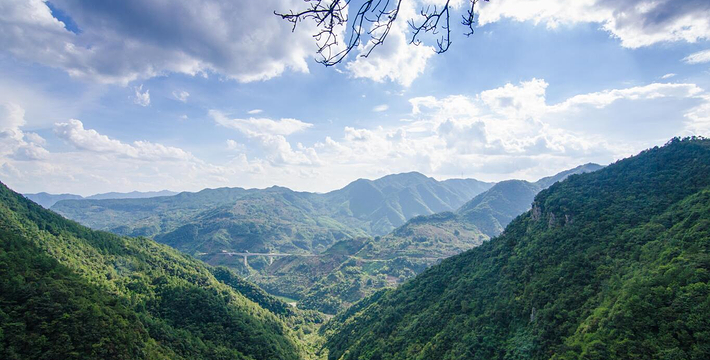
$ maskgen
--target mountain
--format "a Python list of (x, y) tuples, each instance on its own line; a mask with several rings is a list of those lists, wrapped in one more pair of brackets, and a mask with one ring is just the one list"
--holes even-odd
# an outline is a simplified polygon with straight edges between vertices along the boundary
[[(586, 164), (537, 181), (533, 183), (520, 180), (511, 180), (498, 183), (465, 204), (455, 212), (447, 211), (431, 215), (415, 217), (385, 236), (376, 237), (363, 243), (345, 259), (327, 257), (327, 266), (310, 262), (315, 268), (328, 270), (319, 274), (319, 278), (299, 276), (299, 267), (290, 267), (295, 270), (278, 278), (271, 278), (267, 275), (255, 278), (256, 282), (272, 291), (295, 290), (283, 284), (284, 279), (298, 279), (298, 293), (293, 293), (289, 296), (300, 299), (298, 306), (305, 309), (313, 309), (329, 314), (333, 314), (386, 287), (394, 287), (444, 259), (480, 245), (497, 234), (515, 217), (530, 209), (534, 196), (541, 190), (573, 174), (599, 170), (601, 166), (594, 164)], [(337, 260), (342, 261), (335, 268), (332, 263)]]
[(173, 196), (179, 193), (171, 191), (165, 190), (155, 191), (143, 192), (135, 191), (124, 193), (116, 192), (112, 192), (97, 194), (86, 197), (86, 199), (94, 200), (111, 199), (127, 199), (148, 198), (166, 196)]
[(571, 175), (596, 171), (602, 168), (600, 165), (589, 163), (559, 173), (553, 176), (543, 178), (533, 183), (521, 180), (513, 180), (500, 182), (487, 191), (477, 196), (457, 210), (456, 214), (466, 222), (475, 226), (486, 235), (490, 237), (499, 235), (508, 223), (516, 217), (529, 209), (536, 194), (557, 182), (565, 179)]
[(413, 216), (454, 209), (492, 185), (472, 179), (438, 181), (418, 173), (407, 173), (387, 176), (376, 180), (360, 179), (339, 190), (324, 194), (293, 191), (282, 187), (273, 187), (266, 189), (252, 189), (232, 188), (206, 189), (196, 193), (181, 193), (175, 196), (140, 199), (61, 201), (53, 206), (52, 210), (92, 228), (133, 236), (149, 236), (189, 253), (209, 253), (222, 250), (247, 251), (320, 252), (342, 238), (386, 233)]
[(223, 250), (259, 252), (275, 252), (293, 254), (310, 254), (322, 252), (338, 240), (367, 235), (353, 223), (346, 225), (347, 221), (340, 221), (336, 218), (329, 216), (329, 211), (318, 194), (295, 192), (289, 189), (274, 187), (265, 190), (245, 195), (229, 204), (219, 207), (212, 207), (183, 221), (179, 227), (155, 235), (154, 239), (190, 254), (204, 253), (211, 254), (219, 253)]
[(391, 259), (400, 256), (440, 259), (454, 255), (479, 245), (490, 238), (499, 235), (503, 229), (511, 220), (529, 209), (536, 194), (555, 183), (572, 175), (600, 170), (602, 166), (595, 164), (585, 164), (533, 182), (521, 180), (501, 181), (464, 204), (454, 212), (444, 212), (432, 215), (415, 217), (389, 234), (380, 238), (376, 238), (369, 246), (357, 254), (365, 258)]
[(96, 194), (85, 198), (79, 195), (69, 194), (49, 194), (45, 192), (30, 194), (24, 194), (25, 197), (48, 209), (53, 206), (56, 202), (64, 200), (99, 199), (116, 199), (139, 198), (148, 198), (162, 196), (171, 196), (178, 193), (166, 190), (161, 190), (163, 191), (141, 192), (135, 191), (127, 193), (112, 192), (100, 194)]
[(29, 194), (24, 194), (25, 197), (31, 200), (45, 208), (49, 208), (54, 205), (57, 201), (72, 199), (82, 199), (83, 197), (79, 195), (69, 194), (51, 194), (44, 192)]
[(648, 150), (594, 172), (572, 176), (543, 190), (536, 196), (531, 210), (513, 220), (501, 235), (469, 251), (442, 261), (394, 290), (381, 291), (342, 312), (321, 331), (328, 336), (329, 359), (703, 359), (710, 358), (710, 283), (710, 139), (674, 139), (665, 146)]
[[(587, 164), (542, 179), (534, 183), (518, 180), (505, 181), (497, 184), (465, 204), (456, 213), (447, 211), (431, 215), (415, 217), (386, 236), (378, 236), (366, 241), (344, 240), (334, 245), (351, 249), (345, 257), (328, 255), (332, 250), (327, 251), (316, 259), (310, 258), (294, 258), (289, 260), (286, 272), (279, 260), (274, 268), (280, 270), (257, 275), (252, 279), (271, 292), (299, 299), (298, 307), (333, 314), (384, 288), (396, 286), (442, 260), (482, 244), (497, 233), (485, 233), (478, 228), (496, 228), (503, 221), (505, 225), (514, 217), (529, 209), (535, 194), (542, 188), (548, 186), (573, 174), (599, 170), (601, 165)], [(473, 222), (460, 214), (495, 214), (487, 224), (484, 216)], [(289, 286), (297, 283), (297, 287)]]
[(454, 210), (473, 197), (490, 188), (494, 184), (471, 179), (455, 179), (443, 181), (439, 181), (416, 172), (391, 175), (375, 180), (358, 179), (342, 189), (325, 194), (326, 200), (339, 216), (352, 217), (364, 221), (368, 224), (367, 232), (372, 235), (383, 235), (415, 216), (432, 214), (438, 212)]
[(306, 357), (303, 341), (299, 338), (309, 326), (303, 315), (223, 268), (211, 268), (168, 247), (144, 238), (127, 238), (104, 232), (93, 231), (43, 208), (0, 184), (0, 333), (0, 358), (7, 359), (298, 359)]

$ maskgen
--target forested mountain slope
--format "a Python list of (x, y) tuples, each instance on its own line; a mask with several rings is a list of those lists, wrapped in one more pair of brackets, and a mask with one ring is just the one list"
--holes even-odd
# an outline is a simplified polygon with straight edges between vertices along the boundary
[(140, 199), (60, 201), (51, 208), (69, 218), (91, 227), (131, 236), (149, 236), (191, 254), (225, 250), (258, 252), (271, 250), (287, 253), (301, 253), (320, 252), (340, 239), (385, 233), (414, 216), (454, 209), (494, 184), (468, 179), (438, 181), (418, 173), (407, 173), (387, 176), (376, 180), (357, 180), (344, 188), (325, 194), (298, 192), (282, 187), (273, 187), (266, 189), (252, 189), (230, 188), (208, 189), (195, 193), (181, 193), (175, 196)]
[(349, 216), (365, 221), (369, 224), (368, 234), (373, 235), (383, 235), (415, 216), (454, 210), (470, 199), (493, 186), (494, 184), (471, 179), (454, 179), (443, 181), (438, 181), (416, 172), (391, 175), (375, 180), (359, 179), (343, 188), (324, 195), (331, 208), (336, 210), (339, 216)]
[(602, 166), (590, 163), (532, 182), (521, 180), (501, 181), (464, 204), (454, 212), (446, 212), (413, 218), (389, 234), (375, 240), (357, 255), (367, 258), (389, 259), (401, 256), (428, 258), (442, 258), (454, 255), (479, 245), (484, 241), (499, 234), (510, 221), (530, 208), (535, 195), (547, 187), (572, 175), (600, 170)]
[(0, 359), (299, 359), (305, 356), (303, 346), (285, 322), (297, 327), (305, 324), (303, 319), (291, 308), (226, 270), (210, 268), (166, 246), (147, 239), (120, 237), (109, 233), (90, 230), (41, 207), (0, 184), (0, 312)]
[(338, 316), (326, 330), (330, 359), (710, 359), (710, 227), (710, 139), (674, 139), (664, 147), (651, 149), (592, 173), (572, 176), (537, 195), (532, 209), (509, 224), (502, 235), (472, 250), (445, 260), (395, 290), (381, 292), (357, 304)]
[(535, 182), (530, 182), (522, 180), (511, 180), (498, 183), (487, 191), (477, 196), (459, 208), (456, 213), (463, 223), (474, 226), (487, 236), (491, 237), (499, 235), (510, 221), (530, 208), (535, 195), (557, 182), (563, 180), (569, 176), (598, 170), (603, 167), (597, 164), (589, 163), (541, 179)]

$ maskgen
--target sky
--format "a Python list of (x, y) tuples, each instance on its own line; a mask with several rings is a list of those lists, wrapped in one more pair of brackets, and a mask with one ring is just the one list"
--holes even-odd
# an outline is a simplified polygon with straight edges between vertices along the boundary
[(664, 143), (675, 136), (710, 136), (710, 3), (706, 0), (574, 0), (494, 0), (478, 3), (475, 33), (467, 38), (458, 20), (465, 10), (466, 0), (453, 1), (452, 44), (448, 52), (437, 55), (428, 37), (418, 46), (410, 44), (407, 23), (421, 6), (443, 3), (439, 0), (407, 0), (385, 43), (366, 58), (358, 55), (368, 48), (360, 47), (334, 68), (317, 64), (313, 25), (304, 21), (295, 30), (273, 12), (304, 8), (303, 0), (104, 0), (5, 0), (0, 2), (0, 181), (19, 192), (73, 193), (83, 195), (112, 191), (196, 191), (204, 188), (285, 186), (295, 190), (323, 192), (339, 188), (358, 178), (375, 178), (394, 173), (417, 171), (438, 179), (465, 177), (488, 181), (519, 179), (534, 180), (587, 162), (607, 164)]

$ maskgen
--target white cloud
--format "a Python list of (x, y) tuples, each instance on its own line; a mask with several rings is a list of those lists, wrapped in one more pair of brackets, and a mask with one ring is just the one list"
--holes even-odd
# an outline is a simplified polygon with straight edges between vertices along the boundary
[(46, 145), (46, 141), (44, 138), (39, 135), (35, 133), (24, 133), (25, 137), (29, 142), (42, 146)]
[(687, 0), (680, 2), (669, 0), (577, 0), (573, 1), (559, 0), (531, 0), (522, 2), (513, 0), (499, 0), (480, 3), (478, 23), (481, 26), (508, 18), (518, 21), (531, 21), (536, 24), (543, 23), (549, 28), (556, 28), (562, 25), (572, 25), (578, 23), (599, 23), (601, 28), (620, 40), (622, 46), (629, 48), (638, 48), (661, 42), (671, 42), (678, 41), (695, 42), (710, 38), (710, 3), (706, 0)]
[(568, 99), (563, 102), (548, 108), (553, 111), (566, 111), (576, 107), (585, 106), (590, 106), (598, 108), (606, 107), (614, 102), (623, 99), (638, 100), (651, 99), (649, 100), (668, 97), (685, 98), (692, 97), (704, 91), (695, 84), (676, 84), (654, 83), (648, 85), (628, 88), (624, 89), (615, 89), (592, 93), (577, 95)]
[(684, 58), (683, 61), (689, 64), (697, 64), (706, 63), (710, 62), (710, 49), (706, 50), (694, 53)]
[(135, 93), (134, 98), (134, 103), (141, 106), (145, 107), (149, 105), (150, 103), (150, 97), (149, 90), (146, 89), (145, 92), (142, 91), (143, 87), (142, 83), (140, 86), (134, 88)]
[(673, 73), (669, 73), (664, 75), (660, 78), (663, 79), (668, 79), (676, 76), (678, 74)]
[(573, 96), (556, 103), (549, 103), (545, 96), (549, 83), (539, 78), (517, 84), (507, 84), (472, 96), (454, 95), (442, 98), (424, 97), (409, 99), (412, 106), (411, 120), (388, 127), (366, 128), (345, 127), (341, 138), (328, 137), (315, 145), (320, 159), (334, 174), (347, 173), (354, 177), (375, 177), (395, 172), (416, 170), (439, 177), (457, 177), (461, 174), (492, 180), (515, 178), (535, 179), (586, 162), (607, 163), (633, 154), (647, 147), (662, 144), (674, 135), (707, 135), (710, 130), (710, 96), (695, 84), (672, 84), (654, 83), (643, 86), (606, 90)]
[[(264, 118), (234, 119), (230, 119), (220, 112), (216, 110), (210, 110), (209, 114), (215, 121), (219, 125), (235, 129), (241, 132), (249, 138), (256, 142), (263, 153), (263, 157), (271, 164), (276, 166), (291, 165), (318, 165), (321, 163), (314, 148), (306, 147), (299, 143), (295, 150), (287, 140), (285, 136), (308, 129), (314, 125), (294, 119), (281, 119), (277, 121)], [(228, 147), (232, 147), (236, 146), (236, 142), (229, 140)]]
[(416, 78), (424, 72), (429, 58), (435, 54), (434, 49), (429, 46), (409, 44), (410, 28), (407, 21), (418, 16), (414, 6), (415, 1), (404, 1), (401, 6), (400, 12), (387, 37), (385, 42), (366, 57), (360, 56), (367, 53), (370, 48), (370, 44), (358, 47), (358, 55), (356, 59), (347, 63), (346, 68), (351, 76), (358, 78), (367, 78), (377, 82), (392, 81), (400, 84), (405, 87), (409, 87)]
[(0, 129), (4, 131), (13, 131), (16, 129), (18, 129), (26, 123), (24, 118), (25, 114), (25, 110), (20, 106), (14, 103), (3, 103), (3, 109), (2, 116), (0, 116)]
[(255, 118), (241, 119), (237, 118), (231, 119), (227, 118), (224, 114), (216, 110), (210, 110), (209, 114), (215, 121), (219, 125), (226, 127), (235, 129), (247, 135), (258, 135), (262, 134), (277, 135), (288, 135), (311, 128), (313, 124), (303, 122), (296, 119), (286, 118), (278, 120), (273, 120), (265, 118)]
[(41, 160), (47, 158), (49, 154), (47, 150), (40, 146), (36, 144), (31, 143), (26, 145), (20, 146), (12, 156), (14, 158), (20, 160)]
[(374, 138), (374, 134), (371, 130), (363, 129), (357, 129), (352, 127), (346, 126), (344, 129), (345, 139), (352, 142), (365, 142), (370, 140)]
[(264, 157), (273, 165), (277, 166), (290, 165), (306, 165), (308, 166), (321, 165), (321, 162), (314, 148), (306, 147), (299, 143), (295, 150), (283, 135), (260, 134), (252, 134), (250, 137), (256, 140), (264, 153)]
[(167, 146), (146, 141), (135, 141), (131, 144), (124, 143), (120, 141), (101, 134), (92, 129), (85, 129), (82, 122), (76, 119), (72, 119), (64, 123), (56, 123), (54, 131), (55, 135), (64, 140), (76, 148), (90, 152), (111, 154), (123, 156), (135, 159), (151, 161), (156, 160), (185, 160), (194, 158), (191, 154), (179, 148)]
[[(542, 79), (507, 84), (472, 95), (411, 98), (412, 112), (401, 121), (385, 122), (373, 127), (348, 126), (313, 143), (297, 143), (286, 136), (296, 129), (284, 130), (280, 121), (254, 122), (239, 122), (237, 128), (244, 136), (234, 140), (221, 139), (220, 158), (203, 161), (183, 150), (149, 142), (116, 139), (84, 127), (77, 119), (56, 125), (55, 133), (73, 147), (62, 152), (42, 152), (42, 139), (22, 132), (23, 149), (13, 138), (17, 132), (5, 132), (12, 137), (0, 139), (0, 145), (11, 144), (12, 148), (0, 151), (0, 175), (19, 190), (41, 190), (85, 193), (102, 191), (159, 190), (155, 187), (183, 190), (198, 190), (205, 187), (236, 186), (264, 187), (277, 184), (300, 190), (322, 191), (340, 187), (359, 177), (375, 178), (386, 174), (416, 170), (438, 178), (467, 176), (490, 180), (515, 178), (534, 179), (587, 162), (607, 163), (633, 154), (647, 147), (662, 144), (674, 135), (706, 135), (710, 133), (710, 94), (693, 83), (668, 84), (658, 83), (579, 94), (551, 102), (547, 90), (555, 86)], [(9, 107), (0, 121), (0, 128), (21, 131), (24, 121), (20, 109)], [(216, 121), (231, 120), (217, 112), (210, 112)]]
[(710, 94), (705, 93), (700, 96), (702, 103), (685, 114), (685, 116), (688, 120), (685, 134), (690, 135), (697, 135), (709, 137), (710, 131)]
[(25, 133), (21, 128), (26, 124), (25, 117), (25, 110), (20, 105), (13, 103), (0, 104), (0, 162), (5, 161), (2, 157), (9, 157), (18, 160), (40, 160), (45, 158), (48, 154), (47, 150), (43, 147), (46, 143), (45, 139), (34, 133)]
[(300, 0), (231, 1), (227, 0), (179, 0), (167, 2), (159, 0), (129, 0), (117, 2), (97, 2), (89, 0), (52, 0), (53, 5), (72, 17), (81, 30), (78, 34), (68, 30), (65, 24), (54, 18), (47, 4), (41, 0), (7, 0), (0, 2), (0, 48), (18, 58), (65, 70), (72, 76), (92, 79), (99, 82), (124, 84), (137, 79), (144, 79), (171, 72), (191, 75), (216, 73), (243, 82), (264, 80), (278, 76), (288, 69), (300, 72), (308, 72), (307, 60), (313, 55), (312, 25), (303, 23), (299, 32), (292, 33), (290, 24), (273, 15), (274, 10), (286, 11), (302, 5)]
[(185, 103), (190, 95), (187, 91), (183, 91), (182, 89), (181, 91), (175, 90), (177, 91), (173, 91), (172, 94), (177, 100), (182, 102)]
[(263, 110), (261, 109), (255, 109), (247, 111), (248, 114), (253, 115), (258, 114), (263, 112)]
[(229, 139), (226, 141), (226, 145), (228, 150), (237, 151), (244, 151), (245, 148), (244, 145), (237, 142), (231, 139)]
[(389, 106), (385, 104), (381, 104), (374, 107), (373, 110), (375, 112), (383, 112), (388, 110), (389, 108)]

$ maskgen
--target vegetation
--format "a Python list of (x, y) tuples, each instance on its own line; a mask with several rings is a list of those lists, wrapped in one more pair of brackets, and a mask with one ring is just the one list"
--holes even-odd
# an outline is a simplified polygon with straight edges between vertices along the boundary
[[(520, 180), (505, 181), (497, 184), (465, 204), (455, 212), (443, 212), (431, 215), (414, 217), (388, 235), (371, 239), (352, 249), (348, 257), (339, 266), (320, 275), (315, 282), (311, 279), (307, 288), (294, 295), (300, 298), (299, 307), (306, 309), (315, 309), (329, 314), (333, 314), (382, 289), (395, 287), (441, 260), (480, 245), (502, 231), (501, 224), (506, 224), (516, 216), (529, 209), (535, 194), (541, 190), (570, 175), (598, 170), (601, 166), (588, 164), (541, 179), (534, 183)], [(338, 245), (343, 246), (352, 241), (341, 241)], [(264, 283), (260, 280), (256, 280), (260, 285)], [(286, 279), (292, 276), (284, 274)]]
[[(52, 208), (87, 224), (122, 234), (151, 235), (155, 240), (192, 255), (214, 266), (226, 266), (255, 282), (271, 294), (293, 298), (299, 308), (316, 310), (332, 314), (385, 287), (394, 287), (441, 260), (477, 246), (499, 232), (514, 217), (530, 208), (534, 195), (543, 188), (573, 173), (597, 170), (599, 165), (587, 164), (533, 183), (517, 180), (493, 184), (467, 179), (437, 181), (418, 173), (391, 175), (373, 181), (360, 179), (339, 190), (324, 194), (303, 193), (277, 187), (261, 190), (249, 190), (224, 188), (151, 199), (59, 202)], [(279, 258), (272, 264), (263, 257), (250, 257), (246, 267), (241, 256), (226, 256), (221, 250), (240, 252), (274, 252), (300, 255)], [(394, 231), (384, 236), (366, 237), (388, 232), (399, 225)]]
[[(53, 206), (52, 210), (92, 228), (133, 236), (164, 236), (171, 239), (182, 238), (184, 242), (202, 242), (206, 240), (223, 245), (233, 245), (234, 250), (256, 250), (238, 247), (251, 245), (238, 239), (242, 236), (252, 235), (254, 243), (271, 242), (281, 236), (302, 239), (301, 243), (288, 244), (288, 248), (281, 249), (280, 244), (273, 245), (276, 250), (315, 249), (322, 251), (343, 236), (383, 235), (415, 216), (456, 209), (469, 199), (494, 185), (471, 179), (437, 181), (418, 173), (407, 173), (387, 176), (375, 181), (360, 179), (341, 189), (325, 194), (295, 192), (285, 188), (252, 189), (230, 188), (208, 189), (195, 193), (182, 193), (175, 196), (139, 199), (60, 201)], [(263, 229), (275, 220), (282, 220), (271, 228)], [(229, 243), (229, 235), (238, 238), (235, 244)], [(323, 229), (330, 232), (333, 236), (322, 235)], [(217, 232), (220, 228), (228, 231)]]
[(306, 309), (314, 309), (329, 314), (335, 314), (381, 289), (394, 287), (421, 272), (433, 264), (435, 260), (400, 257), (395, 259), (383, 260), (370, 260), (359, 258), (351, 258), (344, 262), (340, 266), (323, 277), (306, 291), (299, 303), (299, 307)]
[[(446, 243), (462, 242), (445, 253), (458, 253), (478, 245), (481, 241), (498, 235), (502, 232), (506, 225), (519, 215), (530, 209), (534, 197), (542, 190), (571, 175), (595, 171), (601, 169), (600, 165), (590, 163), (532, 182), (521, 180), (511, 180), (499, 182), (488, 190), (478, 195), (464, 204), (452, 214), (437, 214), (429, 216), (422, 216), (411, 220), (393, 233), (397, 237), (412, 240), (419, 238), (448, 238)], [(459, 235), (454, 234), (458, 229)]]
[(298, 359), (310, 356), (302, 339), (313, 336), (313, 323), (321, 320), (316, 315), (297, 312), (226, 270), (210, 268), (171, 249), (147, 239), (132, 239), (90, 230), (42, 208), (0, 184), (0, 329), (0, 358), (11, 359)]
[[(385, 286), (393, 286), (423, 269), (433, 261), (401, 259), (387, 263), (373, 263), (372, 259), (348, 262), (362, 246), (367, 235), (385, 233), (414, 216), (455, 209), (471, 198), (494, 185), (470, 179), (438, 181), (417, 173), (387, 176), (373, 181), (360, 179), (341, 189), (325, 194), (295, 192), (285, 188), (273, 187), (265, 190), (232, 188), (209, 189), (196, 193), (182, 193), (175, 196), (144, 199), (60, 201), (51, 209), (94, 228), (131, 236), (148, 236), (215, 266), (226, 266), (257, 283), (270, 293), (298, 300), (299, 307), (333, 313)], [(249, 257), (249, 266), (244, 266), (242, 257), (224, 255), (223, 250), (237, 252), (271, 252), (317, 256), (291, 256), (277, 259), (272, 265), (263, 257)], [(415, 247), (405, 255), (419, 256)], [(339, 246), (350, 246), (354, 248), (337, 250)]]
[(501, 236), (465, 253), (447, 259), (396, 289), (379, 292), (338, 315), (324, 330), (331, 359), (692, 359), (710, 359), (710, 220), (710, 139), (675, 139), (662, 148), (655, 148), (592, 173), (572, 176), (537, 195), (532, 209), (509, 224)]

